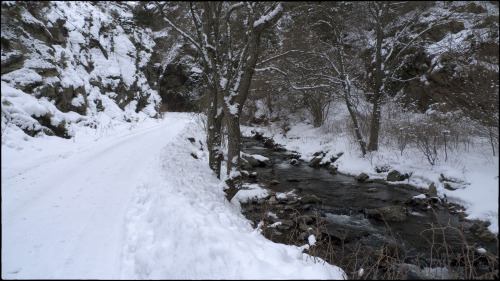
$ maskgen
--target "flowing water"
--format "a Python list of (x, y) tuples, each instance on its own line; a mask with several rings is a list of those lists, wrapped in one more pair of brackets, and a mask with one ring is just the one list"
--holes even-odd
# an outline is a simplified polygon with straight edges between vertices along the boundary
[[(257, 173), (257, 179), (247, 179), (251, 183), (258, 183), (274, 193), (286, 193), (291, 191), (299, 197), (306, 195), (315, 195), (323, 201), (309, 210), (308, 214), (319, 213), (326, 223), (326, 227), (333, 231), (340, 230), (351, 233), (350, 238), (343, 242), (352, 244), (356, 243), (371, 246), (375, 249), (387, 241), (396, 238), (400, 248), (404, 248), (406, 257), (414, 257), (413, 262), (419, 257), (419, 261), (423, 261), (428, 264), (437, 257), (432, 255), (439, 252), (438, 245), (442, 248), (443, 252), (450, 251), (454, 253), (464, 252), (464, 240), (475, 249), (482, 247), (486, 249), (495, 256), (498, 262), (498, 241), (482, 241), (469, 230), (475, 222), (465, 220), (456, 214), (449, 211), (451, 204), (434, 204), (432, 209), (426, 209), (421, 206), (413, 206), (405, 203), (411, 198), (424, 192), (410, 187), (391, 185), (380, 182), (359, 182), (352, 177), (340, 174), (330, 174), (329, 170), (312, 168), (302, 161), (292, 160), (298, 158), (297, 153), (286, 151), (277, 151), (264, 147), (261, 141), (248, 138), (243, 138), (243, 152), (250, 154), (258, 154), (269, 158), (269, 163), (264, 167), (258, 167), (251, 169)], [(363, 210), (389, 206), (393, 205), (405, 206), (408, 216), (404, 221), (387, 221), (368, 218)], [(443, 240), (441, 233), (445, 233), (445, 240)], [(440, 231), (439, 227), (444, 227), (444, 231)], [(492, 269), (483, 268), (487, 271)]]

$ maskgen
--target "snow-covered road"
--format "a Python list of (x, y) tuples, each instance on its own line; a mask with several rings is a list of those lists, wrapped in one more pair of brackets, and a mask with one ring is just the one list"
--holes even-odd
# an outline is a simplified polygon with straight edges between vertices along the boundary
[(188, 123), (188, 117), (179, 116), (162, 123), (120, 134), (120, 138), (107, 138), (95, 142), (56, 147), (50, 151), (41, 150), (38, 154), (7, 150), (2, 155), (2, 278), (9, 278), (108, 279), (116, 278), (119, 274), (121, 259), (122, 240), (124, 233), (124, 218), (138, 185), (148, 176), (148, 169), (155, 166), (160, 166), (158, 152)]
[[(276, 279), (306, 278), (345, 279), (344, 270), (301, 252), (308, 244), (300, 247), (274, 243), (259, 233), (241, 213), (239, 201), (227, 202), (223, 192), (223, 184), (208, 167), (208, 154), (200, 141), (205, 137), (201, 124), (192, 114), (168, 113), (163, 121), (148, 119), (138, 123), (118, 123), (95, 130), (82, 127), (77, 130), (75, 141), (51, 137), (30, 139), (12, 132), (2, 138), (2, 279)], [(255, 186), (256, 190), (239, 191), (237, 199), (266, 193)]]

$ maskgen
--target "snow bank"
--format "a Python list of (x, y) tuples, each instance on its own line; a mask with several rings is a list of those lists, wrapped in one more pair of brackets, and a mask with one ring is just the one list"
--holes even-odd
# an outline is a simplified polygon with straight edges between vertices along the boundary
[[(273, 243), (265, 238), (258, 230), (254, 230), (249, 221), (242, 215), (238, 200), (228, 202), (225, 198), (221, 182), (209, 168), (207, 151), (198, 154), (200, 160), (189, 156), (195, 145), (186, 139), (193, 136), (196, 140), (204, 139), (199, 126), (192, 122), (174, 141), (167, 145), (160, 155), (162, 167), (154, 167), (148, 182), (138, 188), (135, 201), (127, 216), (126, 222), (126, 241), (124, 249), (124, 259), (121, 278), (128, 279), (327, 279), (346, 279), (341, 269), (302, 253), (300, 247)], [(243, 198), (262, 195), (256, 186), (248, 190), (255, 190)]]

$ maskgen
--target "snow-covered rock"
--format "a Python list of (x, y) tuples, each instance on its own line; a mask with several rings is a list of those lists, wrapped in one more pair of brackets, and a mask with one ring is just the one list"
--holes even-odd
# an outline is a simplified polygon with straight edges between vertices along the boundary
[[(155, 117), (161, 99), (157, 91), (150, 86), (144, 71), (148, 66), (148, 62), (155, 45), (151, 30), (133, 26), (131, 6), (114, 2), (2, 2), (2, 52), (1, 56), (2, 76), (2, 108), (2, 130), (13, 124), (31, 136), (48, 133), (60, 136), (67, 136), (75, 122), (84, 122), (84, 125), (98, 125), (101, 121), (100, 115), (106, 115), (106, 120), (125, 121), (139, 120), (145, 117)], [(53, 127), (45, 125), (38, 117), (50, 114)], [(4, 93), (14, 93), (13, 89), (17, 90), (15, 97)], [(58, 125), (62, 130), (54, 130)], [(35, 113), (32, 108), (39, 108)], [(124, 28), (125, 23), (130, 23)]]

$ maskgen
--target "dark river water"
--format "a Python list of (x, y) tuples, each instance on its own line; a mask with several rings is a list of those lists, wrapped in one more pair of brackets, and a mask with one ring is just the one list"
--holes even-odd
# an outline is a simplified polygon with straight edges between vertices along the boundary
[[(437, 204), (430, 210), (426, 210), (419, 206), (413, 206), (405, 203), (411, 198), (424, 192), (410, 187), (391, 185), (380, 182), (363, 183), (358, 181), (353, 177), (340, 174), (332, 174), (326, 169), (311, 168), (304, 161), (299, 161), (299, 165), (292, 165), (290, 160), (297, 157), (297, 153), (286, 151), (279, 152), (264, 147), (262, 142), (248, 138), (243, 138), (243, 152), (250, 154), (257, 154), (267, 157), (270, 161), (266, 167), (256, 167), (251, 170), (257, 172), (257, 179), (248, 181), (258, 183), (273, 192), (287, 193), (291, 191), (299, 197), (313, 194), (322, 200), (321, 204), (316, 204), (309, 212), (319, 212), (329, 228), (348, 230), (354, 233), (354, 240), (348, 243), (362, 243), (375, 246), (382, 243), (391, 237), (396, 237), (400, 244), (405, 249), (407, 256), (419, 257), (423, 260), (432, 261), (433, 252), (439, 252), (439, 245), (444, 251), (448, 250), (459, 256), (465, 251), (464, 240), (470, 246), (477, 248), (483, 247), (496, 257), (498, 269), (498, 241), (482, 241), (469, 230), (474, 223), (449, 212), (450, 205)], [(367, 218), (363, 210), (383, 207), (392, 205), (400, 205), (405, 207), (408, 213), (407, 219), (403, 221), (385, 221)], [(272, 180), (280, 183), (270, 184)]]

